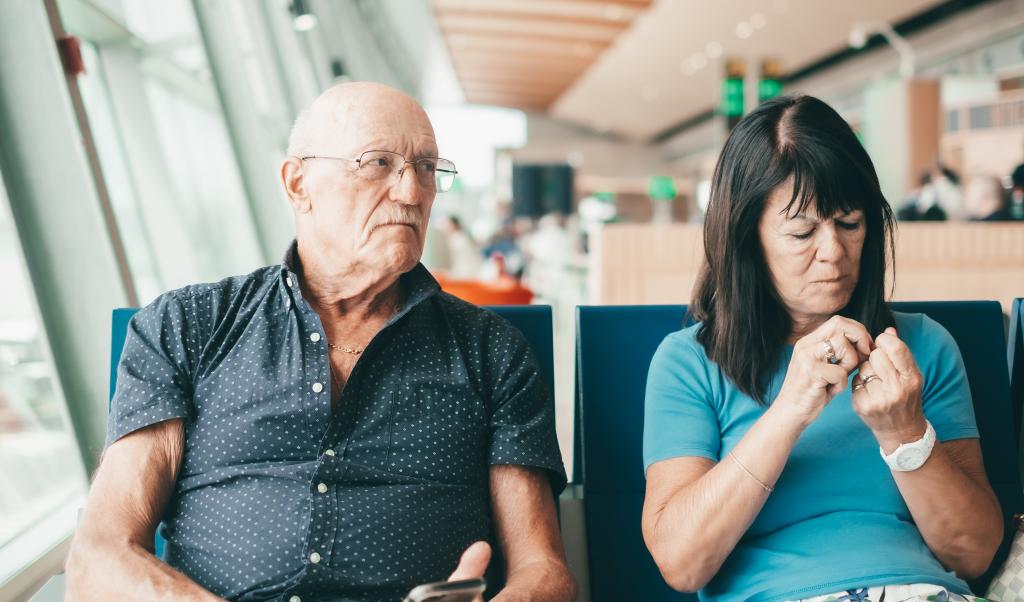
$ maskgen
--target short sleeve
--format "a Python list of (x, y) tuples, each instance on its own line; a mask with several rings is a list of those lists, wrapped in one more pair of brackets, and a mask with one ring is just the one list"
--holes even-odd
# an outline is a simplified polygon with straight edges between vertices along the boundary
[(922, 406), (926, 417), (932, 424), (940, 441), (967, 438), (979, 438), (976, 424), (971, 394), (961, 353), (954, 339), (944, 327), (927, 316), (922, 315), (918, 344), (919, 348), (914, 354), (923, 377)]
[(185, 309), (179, 300), (172, 294), (165, 294), (135, 314), (130, 321), (117, 373), (117, 384), (108, 418), (106, 444), (109, 445), (128, 434), (144, 427), (174, 418), (190, 419), (193, 415), (191, 397), (191, 384), (186, 329), (189, 324)]
[[(567, 479), (556, 436), (554, 409), (547, 387), (540, 376), (534, 356), (521, 333), (509, 325), (498, 329), (506, 344), (492, 344), (491, 348), (504, 356), (500, 361), (494, 392), (494, 399), (490, 422), (491, 439), (489, 453), (489, 464), (494, 465), (505, 464), (537, 467), (547, 470), (554, 492), (559, 494), (565, 486)], [(498, 337), (490, 339), (497, 343)]]
[(693, 335), (695, 327), (674, 333), (665, 338), (654, 354), (649, 370), (646, 389), (643, 440), (644, 471), (654, 463), (676, 457), (696, 456), (718, 461), (721, 441), (717, 415), (714, 405), (706, 357), (702, 347)]

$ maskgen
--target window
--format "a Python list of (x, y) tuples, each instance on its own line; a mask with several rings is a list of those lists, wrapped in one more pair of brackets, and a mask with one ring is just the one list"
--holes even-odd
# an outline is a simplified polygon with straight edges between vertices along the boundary
[[(85, 492), (85, 480), (79, 451), (65, 411), (65, 404), (38, 318), (35, 301), (6, 197), (0, 185), (0, 270), (4, 283), (4, 294), (0, 296), (0, 550), (59, 509), (69, 506)], [(0, 583), (6, 573), (19, 567), (7, 567), (0, 556)], [(26, 563), (33, 558), (15, 558)]]
[(256, 236), (254, 224), (191, 5), (187, 0), (174, 0), (153, 4), (107, 2), (104, 8), (93, 4), (91, 20), (80, 19), (74, 11), (64, 14), (66, 28), (84, 39), (83, 54), (88, 72), (79, 80), (102, 171), (141, 303), (147, 303), (163, 291), (196, 282), (218, 280), (228, 275), (248, 272), (265, 263)]

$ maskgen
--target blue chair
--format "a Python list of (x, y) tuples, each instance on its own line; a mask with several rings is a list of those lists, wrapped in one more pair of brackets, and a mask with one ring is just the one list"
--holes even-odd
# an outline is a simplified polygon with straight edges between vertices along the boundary
[[(578, 307), (577, 317), (577, 412), (582, 465), (576, 476), (582, 481), (593, 602), (634, 599), (656, 602), (666, 600), (696, 600), (695, 596), (675, 592), (664, 583), (641, 537), (641, 515), (645, 484), (642, 466), (643, 405), (648, 367), (654, 352), (664, 336), (682, 327), (687, 314), (685, 305), (663, 306)], [(1007, 535), (992, 567), (1000, 566), (1008, 551), (1014, 529), (1009, 529), (1011, 515), (1024, 509), (1007, 375), (1001, 360), (1004, 346), (1002, 314), (998, 302), (893, 302), (893, 310), (926, 313), (949, 330), (961, 349), (971, 388), (988, 476), (1000, 501), (1007, 521)], [(992, 571), (971, 583), (975, 591), (984, 592)]]
[(1011, 308), (1008, 337), (1007, 355), (1010, 378), (1011, 396), (1013, 401), (1014, 415), (1014, 424), (1018, 441), (1020, 440), (1024, 409), (1024, 298), (1018, 298), (1013, 300)]
[[(537, 360), (540, 374), (548, 388), (550, 402), (554, 413), (554, 363), (552, 313), (550, 306), (530, 305), (528, 306), (495, 306), (487, 308), (507, 320), (522, 332)], [(116, 388), (118, 364), (122, 353), (130, 319), (137, 312), (137, 308), (119, 308), (112, 311), (112, 329), (109, 396), (111, 401)], [(163, 556), (164, 540), (157, 534), (155, 538), (155, 552), (158, 558)]]
[(639, 600), (649, 602), (697, 600), (697, 595), (677, 593), (665, 583), (644, 544), (641, 532), (641, 516), (645, 485), (642, 463), (643, 404), (648, 368), (654, 352), (666, 334), (681, 329), (687, 308), (679, 305), (659, 306), (610, 306), (578, 307), (577, 312), (577, 454), (575, 477), (582, 484), (592, 602)]

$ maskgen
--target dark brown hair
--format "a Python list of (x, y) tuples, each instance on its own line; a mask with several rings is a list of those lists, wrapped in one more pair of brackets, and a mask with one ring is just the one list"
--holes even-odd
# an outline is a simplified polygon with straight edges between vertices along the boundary
[(792, 328), (791, 319), (774, 286), (764, 258), (759, 235), (759, 221), (771, 193), (788, 180), (793, 180), (793, 196), (785, 211), (799, 213), (812, 206), (820, 216), (831, 216), (838, 212), (863, 211), (866, 231), (860, 262), (859, 279), (847, 306), (840, 313), (863, 324), (874, 336), (892, 324), (892, 316), (885, 303), (885, 273), (893, 252), (893, 213), (882, 193), (872, 162), (846, 121), (827, 104), (811, 96), (782, 96), (766, 102), (742, 119), (729, 135), (716, 165), (704, 227), (705, 262), (695, 285), (690, 317), (703, 323), (697, 335), (709, 358), (715, 361), (740, 390), (765, 405), (769, 378), (774, 373)]

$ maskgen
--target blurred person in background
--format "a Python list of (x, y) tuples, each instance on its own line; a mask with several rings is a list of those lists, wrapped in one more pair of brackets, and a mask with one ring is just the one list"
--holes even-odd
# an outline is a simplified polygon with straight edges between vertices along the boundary
[(968, 382), (957, 345), (944, 328), (925, 315), (892, 312), (885, 301), (887, 263), (893, 252), (893, 218), (870, 159), (848, 125), (831, 107), (813, 97), (797, 96), (769, 100), (741, 120), (728, 137), (716, 167), (704, 229), (705, 263), (694, 290), (691, 312), (697, 323), (665, 338), (652, 359), (647, 383), (643, 451), (647, 485), (642, 526), (645, 540), (666, 581), (677, 590), (700, 591), (702, 602), (717, 602), (975, 600), (965, 580), (985, 572), (1003, 538), (1000, 506), (986, 477)]
[(1011, 175), (1011, 186), (1009, 202), (1009, 213), (1012, 220), (1024, 220), (1024, 162), (1015, 168)]
[(522, 275), (525, 265), (525, 260), (519, 240), (521, 231), (518, 220), (512, 217), (507, 217), (501, 221), (500, 228), (491, 238), (481, 251), (488, 261), (497, 255), (501, 255), (502, 272), (519, 279)]
[(449, 276), (455, 279), (474, 279), (479, 276), (483, 260), (482, 252), (478, 245), (463, 227), (459, 218), (453, 215), (448, 215), (441, 220), (441, 228), (444, 233), (447, 242), (450, 260)]
[(965, 191), (965, 208), (968, 219), (975, 221), (1005, 221), (1011, 219), (1007, 202), (1008, 196), (999, 179), (994, 176), (976, 176), (970, 180)]
[(932, 173), (929, 169), (921, 173), (919, 179), (919, 186), (910, 193), (897, 214), (897, 218), (902, 221), (943, 221), (947, 219), (947, 213), (938, 205), (938, 194), (933, 182)]
[[(131, 318), (108, 423), (107, 444), (67, 561), (67, 600), (399, 600), (419, 582), (480, 577), (490, 565), (491, 543), (500, 547), (505, 583), (495, 600), (571, 600), (576, 587), (565, 563), (553, 498), (566, 484), (550, 401), (527, 342), (509, 322), (445, 293), (419, 262), (434, 195), (451, 187), (456, 166), (439, 156), (433, 127), (417, 101), (396, 89), (373, 83), (347, 83), (326, 90), (295, 122), (280, 176), (295, 218), (296, 236), (281, 264), (213, 283), (194, 285), (164, 294)], [(159, 524), (166, 543), (164, 562), (154, 556), (154, 532)]]
[(935, 196), (935, 203), (944, 213), (948, 219), (955, 220), (966, 218), (960, 177), (948, 167), (937, 162), (931, 173), (931, 186), (934, 190)]

